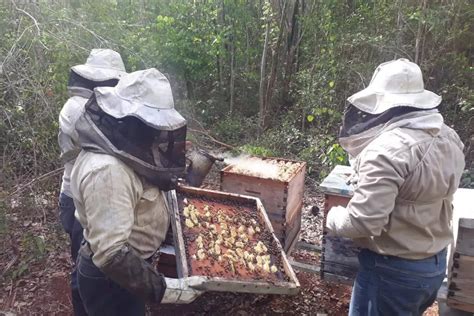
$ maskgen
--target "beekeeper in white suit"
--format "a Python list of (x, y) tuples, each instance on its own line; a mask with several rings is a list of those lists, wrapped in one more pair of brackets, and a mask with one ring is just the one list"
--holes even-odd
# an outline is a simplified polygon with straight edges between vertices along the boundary
[(76, 125), (82, 150), (76, 160), (71, 177), (71, 189), (77, 210), (76, 214), (84, 230), (84, 243), (80, 250), (78, 265), (80, 294), (89, 315), (145, 315), (145, 302), (166, 303), (190, 303), (201, 293), (198, 289), (205, 279), (200, 277), (173, 279), (163, 277), (150, 263), (150, 259), (164, 240), (170, 221), (165, 192), (175, 188), (177, 178), (183, 176), (185, 165), (186, 120), (175, 110), (170, 84), (165, 76), (155, 69), (149, 69), (132, 73), (122, 78), (116, 87), (100, 87), (95, 89)]
[(459, 184), (464, 165), (463, 144), (455, 131), (443, 123), (443, 118), (437, 109), (442, 97), (425, 89), (421, 70), (417, 65), (405, 59), (400, 59), (381, 64), (376, 70), (368, 87), (348, 98), (350, 105), (345, 114), (340, 140), (341, 145), (353, 159), (353, 168), (355, 172), (354, 194), (347, 207), (333, 207), (328, 214), (326, 225), (331, 234), (352, 238), (362, 249), (359, 255), (360, 268), (353, 287), (349, 315), (421, 315), (433, 302), (445, 276), (446, 266), (446, 248), (451, 241), (452, 198)]
[[(74, 214), (75, 209), (70, 188), (70, 174), (76, 157), (81, 149), (79, 145), (78, 137), (75, 127), (76, 122), (84, 109), (84, 105), (92, 94), (94, 88), (102, 86), (115, 86), (120, 78), (126, 74), (124, 64), (120, 54), (110, 49), (93, 49), (90, 53), (85, 64), (73, 66), (70, 72), (68, 86), (68, 93), (70, 97), (64, 105), (59, 116), (59, 132), (58, 139), (61, 152), (61, 157), (65, 168), (62, 179), (59, 201), (59, 212), (61, 223), (64, 229), (70, 235), (71, 249), (71, 256), (75, 264), (82, 237), (82, 228), (79, 222), (75, 219)], [(86, 315), (79, 293), (77, 283), (77, 272), (74, 266), (71, 276), (71, 287), (73, 308), (75, 316)]]

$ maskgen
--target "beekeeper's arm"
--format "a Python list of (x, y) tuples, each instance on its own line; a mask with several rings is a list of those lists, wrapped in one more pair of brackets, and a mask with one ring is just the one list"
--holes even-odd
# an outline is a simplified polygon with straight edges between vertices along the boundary
[(368, 150), (362, 154), (359, 167), (358, 182), (354, 190), (354, 195), (346, 207), (339, 206), (331, 208), (327, 216), (326, 223), (326, 227), (330, 234), (344, 237), (355, 238), (374, 236), (380, 236), (382, 231), (389, 221), (390, 213), (393, 211), (400, 187), (403, 183), (407, 171), (405, 157), (390, 155), (380, 151)]
[(192, 301), (202, 292), (192, 289), (201, 285), (204, 278), (194, 278), (174, 280), (166, 278), (155, 270), (152, 266), (138, 255), (135, 250), (130, 247), (127, 242), (134, 224), (134, 213), (135, 207), (139, 200), (139, 195), (137, 178), (122, 166), (110, 164), (96, 170), (85, 178), (81, 184), (81, 189), (84, 199), (84, 203), (87, 219), (88, 241), (93, 254), (92, 261), (108, 277), (135, 295), (147, 301), (169, 303), (187, 303)]

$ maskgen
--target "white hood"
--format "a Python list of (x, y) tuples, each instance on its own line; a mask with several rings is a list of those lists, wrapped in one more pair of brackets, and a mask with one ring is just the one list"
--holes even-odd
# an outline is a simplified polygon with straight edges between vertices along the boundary
[(358, 134), (352, 135), (348, 137), (341, 137), (339, 140), (340, 145), (348, 152), (350, 156), (354, 157), (358, 156), (367, 145), (380, 135), (385, 132), (398, 128), (419, 129), (427, 131), (433, 135), (437, 135), (439, 133), (444, 122), (442, 115), (436, 109), (432, 110), (411, 112), (403, 115), (392, 118), (391, 120), (384, 124), (379, 125)]

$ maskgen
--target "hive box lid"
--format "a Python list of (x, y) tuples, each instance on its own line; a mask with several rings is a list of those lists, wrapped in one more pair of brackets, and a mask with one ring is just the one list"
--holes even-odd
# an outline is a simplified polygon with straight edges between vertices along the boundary
[(323, 193), (327, 193), (350, 197), (353, 195), (353, 186), (346, 183), (353, 172), (352, 168), (349, 166), (337, 165), (323, 181), (320, 185), (320, 187)]

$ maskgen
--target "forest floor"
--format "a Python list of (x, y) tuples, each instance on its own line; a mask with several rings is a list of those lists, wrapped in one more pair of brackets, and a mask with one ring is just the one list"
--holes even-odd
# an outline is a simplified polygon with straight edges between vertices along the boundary
[[(9, 205), (0, 205), (0, 281), (0, 315), (71, 315), (72, 311), (69, 287), (69, 273), (72, 264), (70, 259), (68, 241), (58, 222), (56, 203), (56, 193), (48, 192), (41, 195), (30, 193), (9, 200)], [(172, 305), (149, 306), (147, 315), (273, 315), (277, 314), (286, 315), (347, 315), (351, 290), (350, 286), (330, 283), (320, 279), (319, 275), (294, 270), (301, 285), (301, 291), (295, 296), (261, 295), (207, 292), (191, 304), (178, 306)], [(316, 191), (316, 185), (306, 185), (301, 234), (299, 239), (319, 246), (322, 234), (322, 214), (312, 214), (311, 207), (316, 204), (322, 210), (323, 196)], [(291, 254), (292, 259), (316, 266), (319, 264), (319, 254), (296, 249)], [(217, 188), (218, 175), (214, 172), (207, 179), (207, 188)], [(435, 304), (426, 312), (425, 316), (439, 315)]]

